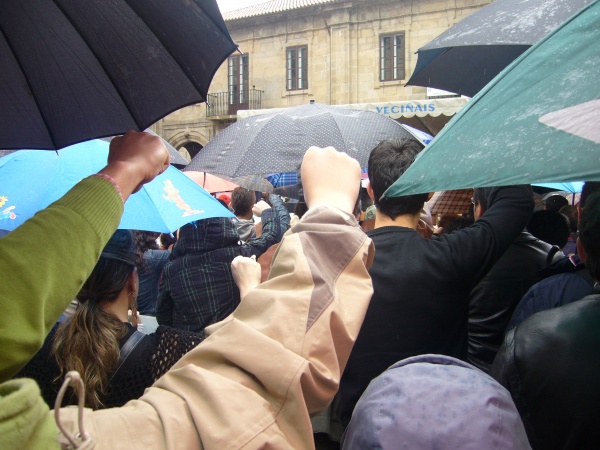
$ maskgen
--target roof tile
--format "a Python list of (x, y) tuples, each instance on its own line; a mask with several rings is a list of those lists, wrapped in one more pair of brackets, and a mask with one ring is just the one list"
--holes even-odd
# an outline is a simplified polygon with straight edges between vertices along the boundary
[(271, 0), (251, 6), (223, 13), (222, 15), (225, 21), (233, 20), (270, 14), (280, 12), (298, 9), (309, 6), (332, 3), (338, 0)]

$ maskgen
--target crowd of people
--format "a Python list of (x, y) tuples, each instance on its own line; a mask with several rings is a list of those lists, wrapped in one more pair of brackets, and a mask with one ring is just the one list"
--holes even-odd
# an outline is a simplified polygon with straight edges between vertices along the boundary
[[(0, 284), (0, 438), (6, 448), (57, 448), (62, 444), (72, 446), (171, 448), (431, 448), (574, 449), (597, 448), (600, 438), (597, 426), (600, 326), (600, 183), (586, 182), (578, 206), (549, 198), (543, 214), (537, 214), (531, 186), (475, 187), (472, 218), (436, 234), (426, 203), (432, 193), (387, 198), (382, 194), (408, 169), (424, 146), (414, 139), (384, 140), (371, 151), (366, 191), (373, 205), (361, 216), (359, 197), (361, 172), (358, 162), (332, 148), (308, 148), (302, 163), (303, 201), (292, 218), (278, 195), (257, 202), (257, 193), (239, 187), (231, 193), (229, 205), (237, 217), (200, 220), (183, 226), (167, 244), (155, 232), (117, 230), (126, 198), (169, 166), (169, 156), (159, 137), (133, 131), (112, 140), (106, 168), (81, 182), (61, 199), (0, 240), (0, 269), (10, 281)], [(139, 315), (156, 317), (158, 328), (148, 335), (137, 330)]]

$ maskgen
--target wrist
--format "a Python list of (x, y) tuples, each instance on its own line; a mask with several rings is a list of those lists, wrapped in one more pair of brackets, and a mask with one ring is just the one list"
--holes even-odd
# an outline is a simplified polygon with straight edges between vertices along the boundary
[(109, 164), (97, 174), (102, 177), (107, 176), (118, 186), (121, 196), (124, 202), (137, 188), (143, 181), (143, 177), (136, 168), (137, 165), (122, 161), (108, 163)]
[(125, 201), (123, 197), (123, 195), (119, 185), (118, 184), (111, 176), (105, 173), (98, 173), (91, 175), (94, 176), (99, 177), (104, 179), (108, 181), (113, 185), (120, 197), (124, 204)]

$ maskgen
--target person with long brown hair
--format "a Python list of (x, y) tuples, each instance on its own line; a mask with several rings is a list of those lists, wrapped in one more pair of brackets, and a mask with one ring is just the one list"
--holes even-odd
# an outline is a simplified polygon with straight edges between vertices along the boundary
[[(129, 400), (140, 397), (146, 388), (159, 378), (185, 353), (202, 341), (204, 334), (184, 332), (167, 327), (160, 327), (155, 334), (145, 335), (136, 330), (137, 322), (136, 300), (139, 286), (131, 231), (117, 230), (104, 249), (97, 264), (77, 295), (79, 305), (72, 316), (59, 321), (49, 334), (42, 348), (17, 376), (34, 378), (38, 381), (45, 401), (52, 407), (66, 373), (74, 369), (81, 374), (86, 386), (86, 406), (97, 408), (120, 406)], [(74, 403), (74, 398), (68, 401)]]

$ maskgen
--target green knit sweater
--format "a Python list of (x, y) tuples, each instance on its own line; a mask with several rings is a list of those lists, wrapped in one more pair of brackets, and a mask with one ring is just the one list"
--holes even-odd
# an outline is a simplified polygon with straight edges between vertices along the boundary
[[(104, 246), (117, 228), (123, 212), (123, 203), (113, 185), (101, 177), (89, 177), (79, 183), (63, 197), (0, 240), (0, 320), (0, 382), (7, 380), (19, 370), (39, 349), (49, 331), (77, 293), (93, 269)], [(6, 448), (50, 448), (58, 446), (57, 429), (47, 412), (48, 408), (42, 400), (35, 381), (21, 379), (0, 384), (0, 437)]]

